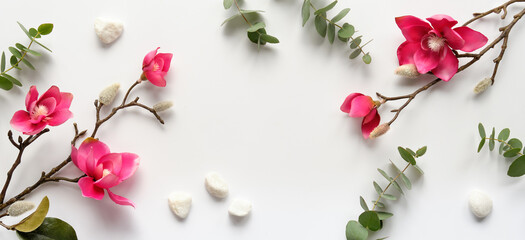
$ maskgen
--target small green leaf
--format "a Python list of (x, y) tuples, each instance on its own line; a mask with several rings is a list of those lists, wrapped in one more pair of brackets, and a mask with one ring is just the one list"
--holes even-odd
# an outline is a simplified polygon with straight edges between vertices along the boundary
[(417, 153), (412, 150), (413, 149), (408, 148), (405, 148), (405, 150), (407, 150), (412, 156), (416, 157), (417, 155), (415, 154)]
[(361, 52), (360, 49), (356, 49), (350, 54), (349, 58), (352, 59), (353, 59), (360, 55)]
[(1, 60), (0, 65), (0, 72), (4, 72), (5, 71), (6, 61), (5, 52), (2, 52)]
[(483, 127), (482, 123), (479, 123), (478, 126), (478, 130), (481, 138), (486, 138), (486, 135), (484, 125)]
[(331, 44), (334, 42), (335, 36), (335, 25), (331, 23), (328, 24), (327, 33), (328, 39)]
[(24, 240), (76, 240), (78, 239), (75, 231), (73, 227), (64, 221), (58, 218), (46, 217), (43, 222), (38, 228), (31, 232), (26, 233), (18, 231), (17, 232), (19, 239)]
[(327, 36), (326, 35), (327, 29), (327, 24), (323, 17), (321, 15), (317, 15), (315, 18), (315, 26), (318, 33), (323, 37)]
[(381, 195), (383, 191), (381, 187), (377, 184), (378, 183), (374, 181), (373, 184), (375, 189), (379, 196), (380, 195)]
[(331, 19), (331, 22), (336, 23), (342, 19), (349, 13), (350, 9), (351, 8), (346, 8), (342, 10), (338, 13), (338, 14)]
[(53, 29), (53, 27), (54, 27), (52, 23), (43, 23), (45, 24), (41, 24), (38, 28), (38, 32), (42, 35), (47, 35), (51, 33)]
[(372, 59), (371, 60), (371, 55), (370, 57), (369, 53), (367, 53), (363, 55), (362, 59), (365, 64), (370, 64)]
[(506, 128), (502, 130), (498, 135), (498, 139), (502, 141), (506, 141), (509, 138), (510, 134), (510, 129), (508, 128)]
[(398, 190), (401, 194), (405, 194), (404, 193), (402, 189), (398, 183), (396, 182), (398, 181), (393, 181), (392, 177), (390, 180), (395, 189)]
[(236, 14), (230, 17), (223, 21), (224, 22), (220, 25), (222, 26), (228, 22), (236, 18), (241, 16), (241, 14), (237, 13), (239, 14)]
[(27, 36), (29, 39), (32, 39), (32, 37), (26, 28), (19, 22), (17, 22), (19, 26)]
[(37, 30), (34, 28), (30, 28), (29, 30), (29, 34), (33, 37), (35, 38), (39, 38), (41, 37)]
[(513, 157), (515, 157), (521, 150), (521, 148), (513, 148), (504, 152), (503, 156), (508, 158)]
[(393, 196), (395, 195), (387, 194), (383, 194), (383, 198), (387, 199), (388, 200), (393, 200), (393, 201), (397, 200), (397, 197)]
[[(410, 190), (412, 185), (411, 186), (411, 182), (407, 176), (402, 172), (401, 171), (392, 161), (390, 161), (393, 166), (394, 166), (401, 178), (405, 186), (408, 190)], [(416, 166), (415, 164), (414, 166)]]
[(49, 208), (49, 200), (47, 196), (45, 196), (40, 203), (36, 210), (32, 214), (25, 218), (13, 227), (18, 231), (23, 232), (31, 232), (38, 228), (43, 222), (48, 212)]
[(377, 201), (379, 202), (373, 202), (371, 203), (376, 205), (374, 206), (377, 206), (379, 208), (385, 208), (385, 204), (381, 202)]
[(413, 165), (413, 166), (419, 173), (423, 175), (424, 173), (424, 171), (417, 165)]
[(512, 148), (520, 148), (520, 150), (523, 146), (522, 142), (519, 139), (513, 138), (509, 140), (508, 143)]
[(6, 90), (6, 91), (12, 89), (13, 87), (13, 83), (4, 77), (0, 76), (0, 88)]
[(418, 157), (422, 156), (426, 153), (427, 149), (427, 146), (424, 146), (417, 150), (416, 154)]
[(355, 30), (354, 26), (347, 23), (344, 23), (342, 27), (338, 32), (338, 36), (342, 38), (348, 38), (352, 37), (355, 32)]
[(495, 129), (493, 126), (492, 134), (491, 132), (489, 143), (489, 147), (490, 151), (493, 151), (495, 146), (495, 139), (494, 141), (495, 135)]
[(36, 51), (32, 50), (28, 48), (25, 48), (24, 51), (28, 52), (35, 56), (41, 56), (42, 54)]
[(360, 198), (360, 204), (364, 211), (368, 211), (369, 209), (365, 201), (361, 195)]
[(350, 48), (353, 49), (357, 48), (360, 44), (362, 40), (362, 37), (360, 36), (352, 40), (351, 45), (350, 43)]
[(332, 9), (337, 4), (337, 0), (336, 0), (325, 7), (317, 10), (317, 11), (314, 12), (314, 15), (319, 15), (324, 14), (328, 11)]
[(306, 0), (303, 2), (302, 9), (302, 20), (303, 20), (302, 24), (303, 28), (304, 26), (310, 17), (310, 0)]
[(265, 41), (261, 41), (260, 39), (260, 35), (262, 34), (266, 34), (266, 30), (264, 29), (259, 29), (258, 31), (254, 32), (249, 32), (247, 33), (248, 37), (252, 42), (257, 44), (260, 45), (265, 45), (266, 43)]
[(381, 227), (380, 218), (379, 220), (378, 214), (374, 211), (364, 211), (359, 217), (359, 223), (364, 227), (372, 231), (376, 231), (380, 229)]
[(16, 56), (12, 55), (14, 56), (11, 56), (10, 61), (11, 66), (16, 66), (18, 63), (18, 58), (17, 60)]
[(503, 154), (503, 151), (505, 151), (509, 149), (509, 147), (503, 142), (501, 142), (500, 145), (499, 150), (499, 154)]
[(484, 138), (482, 138), (479, 144), (478, 149), (478, 154), (480, 152), (485, 143), (486, 139)]
[(378, 211), (376, 212), (380, 220), (384, 220), (389, 218), (393, 216), (393, 214), (388, 212), (384, 212)]
[(361, 224), (354, 220), (352, 220), (347, 223), (346, 228), (346, 236), (347, 240), (366, 240), (368, 237), (368, 231)]
[(279, 43), (279, 41), (276, 37), (266, 34), (261, 34), (260, 36), (261, 40), (265, 40), (263, 41), (274, 44)]
[(343, 42), (348, 42), (349, 40), (349, 38), (343, 38), (338, 35), (337, 34), (338, 39)]
[(257, 22), (247, 29), (248, 32), (254, 32), (258, 30), (266, 27), (265, 23), (263, 22)]
[(22, 58), (22, 53), (17, 50), (17, 49), (13, 47), (10, 47), (8, 48), (11, 53), (18, 58)]
[(377, 168), (378, 172), (388, 181), (390, 182), (392, 178), (383, 170), (379, 168)]
[(223, 3), (224, 8), (227, 9), (228, 9), (233, 5), (234, 1), (235, 0), (224, 0)]
[(35, 40), (34, 42), (41, 46), (43, 48), (50, 52), (53, 52), (51, 50), (39, 42)]
[(513, 162), (510, 166), (507, 173), (508, 176), (515, 177), (523, 176), (525, 173), (525, 156), (521, 156), (516, 159)]
[(398, 151), (402, 158), (406, 161), (413, 165), (416, 165), (416, 162), (413, 156), (405, 149), (401, 147), (398, 147)]
[(30, 69), (35, 70), (34, 66), (28, 61), (24, 58), (23, 57), (22, 61), (25, 65), (29, 67)]
[(7, 79), (13, 83), (14, 84), (18, 86), (22, 86), (21, 82), (17, 80), (17, 79), (6, 73), (2, 73), (1, 76)]
[(21, 51), (25, 51), (26, 47), (23, 45), (19, 43), (16, 43), (15, 46)]

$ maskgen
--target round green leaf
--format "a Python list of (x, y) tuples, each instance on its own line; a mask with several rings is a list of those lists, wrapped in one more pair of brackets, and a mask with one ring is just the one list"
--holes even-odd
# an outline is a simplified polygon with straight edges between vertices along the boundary
[(359, 223), (364, 227), (372, 231), (376, 231), (380, 229), (381, 227), (380, 218), (379, 220), (378, 214), (374, 211), (364, 211), (359, 217)]
[(325, 37), (327, 32), (327, 24), (325, 20), (321, 15), (317, 15), (314, 21), (317, 32), (323, 37)]
[(368, 232), (361, 224), (354, 220), (352, 220), (347, 223), (346, 228), (346, 236), (347, 240), (366, 240), (368, 237)]
[(511, 147), (512, 145), (512, 148), (520, 148), (520, 150), (523, 146), (522, 143), (519, 139), (513, 138), (509, 140), (508, 143)]
[(360, 36), (358, 37), (353, 40), (352, 41), (350, 45), (350, 48), (353, 49), (357, 48), (360, 44), (362, 40), (362, 37)]
[(352, 59), (353, 59), (360, 55), (361, 51), (360, 49), (356, 49), (350, 54), (349, 58)]
[(13, 83), (4, 77), (0, 76), (0, 88), (5, 90), (9, 90), (13, 88)]
[(43, 23), (45, 24), (41, 24), (38, 28), (38, 32), (42, 35), (47, 35), (51, 33), (53, 29), (53, 24), (49, 23)]
[(38, 228), (31, 232), (26, 233), (18, 231), (17, 232), (18, 237), (22, 240), (77, 240), (77, 236), (75, 231), (73, 227), (67, 223), (58, 218), (46, 217), (43, 222)]
[(517, 177), (521, 176), (525, 174), (525, 156), (521, 156), (516, 159), (513, 162), (510, 166), (508, 170), (507, 175), (513, 177)]
[(426, 153), (427, 149), (427, 146), (423, 146), (425, 147), (422, 147), (416, 151), (416, 153), (418, 157), (422, 156)]
[(351, 36), (355, 33), (355, 29), (354, 26), (347, 23), (344, 23), (342, 27), (338, 32), (338, 36), (341, 38), (348, 38), (353, 37)]
[(254, 32), (258, 30), (266, 27), (265, 23), (263, 22), (257, 22), (247, 29), (248, 32)]
[(401, 147), (398, 147), (398, 151), (403, 159), (413, 165), (416, 165), (416, 162), (413, 156), (405, 149)]
[(499, 140), (506, 141), (509, 137), (510, 133), (510, 129), (508, 128), (503, 129), (499, 134), (498, 137)]
[(260, 40), (260, 35), (262, 34), (266, 34), (266, 30), (263, 28), (264, 29), (260, 29), (254, 32), (248, 32), (247, 34), (250, 41), (256, 44), (265, 45), (266, 43), (266, 41)]
[(306, 0), (303, 2), (302, 9), (302, 17), (303, 21), (302, 25), (304, 28), (304, 26), (310, 17), (310, 0)]
[(34, 28), (30, 28), (28, 34), (29, 32), (30, 36), (37, 38), (40, 38), (41, 37), (37, 30)]
[(503, 156), (508, 158), (511, 157), (515, 157), (521, 150), (521, 148), (514, 148), (509, 150), (508, 150), (504, 152)]
[(45, 196), (40, 203), (36, 210), (30, 215), (22, 220), (22, 221), (15, 225), (15, 229), (21, 232), (29, 232), (33, 231), (39, 227), (41, 225), (45, 218), (48, 212), (49, 208), (49, 200), (47, 196)]
[(233, 5), (234, 1), (235, 0), (224, 0), (223, 3), (224, 8), (227, 9), (228, 9)]
[(370, 57), (369, 53), (365, 53), (367, 54), (363, 55), (362, 59), (365, 64), (370, 64), (372, 59), (371, 60), (371, 55)]
[(479, 122), (478, 126), (478, 130), (481, 138), (486, 138), (486, 135), (484, 127), (481, 122), (480, 124)]

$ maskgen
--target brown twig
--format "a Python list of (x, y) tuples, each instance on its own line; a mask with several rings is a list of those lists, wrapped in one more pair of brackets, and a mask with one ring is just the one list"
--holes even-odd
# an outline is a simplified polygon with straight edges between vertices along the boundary
[[(458, 68), (458, 73), (466, 69), (479, 60), (485, 54), (499, 43), (502, 42), (500, 53), (493, 61), (495, 65), (493, 71), (491, 78), (493, 84), (499, 66), (507, 47), (509, 35), (512, 29), (515, 25), (525, 14), (525, 7), (518, 14), (514, 15), (513, 20), (507, 25), (499, 29), (500, 35), (485, 47), (478, 53), (462, 53), (460, 54), (455, 51), (454, 52), (458, 58), (471, 58), (469, 61)], [(413, 99), (420, 93), (427, 90), (439, 82), (441, 82), (441, 79), (438, 78), (428, 83), (410, 94), (393, 97), (387, 97), (379, 93), (376, 95), (382, 100), (379, 102), (384, 103), (386, 102), (407, 99), (402, 106), (391, 111), (395, 113), (394, 117), (386, 124), (390, 125), (397, 119), (401, 111), (408, 106)], [(507, 7), (514, 3), (521, 2), (525, 2), (525, 0), (511, 0), (495, 8), (483, 13), (475, 13), (473, 18), (466, 22), (463, 26), (465, 26), (492, 13), (498, 14), (503, 11), (502, 19), (504, 19), (507, 13)]]

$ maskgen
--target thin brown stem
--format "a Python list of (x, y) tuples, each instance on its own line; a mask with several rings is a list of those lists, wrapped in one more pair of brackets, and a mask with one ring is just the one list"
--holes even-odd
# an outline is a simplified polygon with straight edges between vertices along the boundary
[(383, 190), (379, 195), (372, 208), (371, 211), (374, 211), (378, 203), (381, 199), (392, 184), (394, 182), (408, 169), (411, 165), (409, 162), (406, 167), (395, 176)]
[(246, 23), (251, 27), (252, 25), (250, 22), (245, 16), (242, 11), (242, 10), (239, 5), (237, 0), (234, 0), (235, 5), (239, 13)]

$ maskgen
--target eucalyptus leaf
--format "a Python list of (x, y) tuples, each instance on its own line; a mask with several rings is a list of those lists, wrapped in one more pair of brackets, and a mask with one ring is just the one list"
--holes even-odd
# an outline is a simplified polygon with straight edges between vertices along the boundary
[(25, 65), (29, 67), (30, 69), (35, 70), (34, 66), (27, 60), (24, 58), (23, 57), (22, 61)]
[(2, 52), (2, 54), (0, 64), (0, 72), (4, 72), (5, 71), (6, 61), (5, 52)]
[(34, 38), (39, 38), (41, 37), (37, 30), (34, 28), (30, 28), (29, 30), (29, 34)]
[(377, 184), (378, 183), (374, 181), (373, 184), (375, 189), (379, 196), (380, 195), (381, 195), (383, 191), (381, 187)]
[(347, 240), (366, 240), (368, 237), (368, 230), (361, 225), (361, 224), (354, 220), (352, 220), (347, 223), (346, 228), (346, 236)]
[(393, 181), (393, 179), (391, 179), (392, 187), (393, 185), (395, 189), (396, 187), (396, 191), (397, 189), (401, 194), (405, 194), (404, 193), (401, 187), (398, 183), (397, 181)]
[(516, 177), (523, 176), (525, 173), (525, 156), (521, 156), (519, 157), (513, 161), (508, 170), (507, 175), (512, 177)]
[(38, 32), (42, 35), (47, 35), (51, 33), (53, 29), (54, 25), (51, 23), (43, 23), (45, 24), (41, 24), (38, 28)]
[(259, 29), (258, 31), (254, 32), (249, 32), (247, 33), (248, 37), (252, 42), (257, 44), (260, 45), (265, 45), (266, 43), (265, 41), (261, 41), (260, 39), (260, 35), (262, 34), (266, 34), (266, 30), (264, 29)]
[(328, 39), (331, 44), (334, 42), (335, 36), (335, 25), (331, 23), (328, 24), (327, 33)]
[(18, 63), (18, 58), (17, 60), (16, 56), (12, 55), (10, 59), (10, 62), (11, 66), (16, 66)]
[(381, 202), (377, 201), (378, 202), (372, 202), (372, 205), (373, 203), (376, 207), (381, 208), (385, 208), (385, 204)]
[(409, 148), (405, 148), (405, 150), (407, 150), (412, 156), (416, 157), (416, 152)]
[(33, 38), (25, 27), (19, 22), (17, 22), (19, 26), (22, 30), (27, 36), (31, 41), (32, 39)]
[(17, 50), (17, 49), (13, 47), (10, 47), (8, 48), (11, 53), (18, 58), (22, 58), (22, 53)]
[(51, 50), (44, 45), (39, 42), (35, 40), (34, 41), (34, 42), (41, 46), (43, 48), (50, 52), (52, 52), (52, 50)]
[(498, 139), (502, 141), (506, 141), (509, 138), (510, 134), (510, 129), (508, 128), (506, 128), (502, 130), (501, 131), (498, 135)]
[(492, 132), (490, 136), (489, 145), (489, 150), (492, 151), (494, 150), (495, 144), (495, 139), (494, 141), (495, 135), (495, 129), (493, 126)]
[(424, 171), (417, 165), (413, 165), (413, 166), (420, 174), (424, 174)]
[(263, 22), (257, 22), (247, 29), (248, 32), (254, 32), (258, 30), (266, 27), (265, 23)]
[(232, 20), (241, 16), (241, 14), (239, 13), (237, 14), (236, 14), (230, 17), (223, 21), (224, 22), (220, 25), (222, 26), (228, 22)]
[(60, 219), (51, 217), (46, 217), (43, 222), (38, 228), (31, 232), (26, 233), (18, 231), (17, 232), (19, 239), (24, 240), (76, 240), (78, 239), (75, 231), (73, 227), (66, 222)]
[(379, 218), (378, 214), (374, 211), (364, 211), (359, 217), (359, 223), (364, 227), (372, 231), (376, 231), (380, 229), (381, 227), (380, 219)]
[(365, 201), (361, 195), (360, 198), (360, 204), (364, 211), (368, 211), (369, 209)]
[(393, 214), (388, 212), (376, 211), (378, 212), (376, 212), (380, 220), (384, 220), (389, 218), (393, 216)]
[(479, 144), (478, 149), (478, 154), (480, 152), (485, 143), (486, 139), (484, 138), (482, 138)]
[(512, 148), (520, 148), (520, 150), (523, 146), (522, 142), (519, 139), (513, 138), (509, 140), (508, 143)]
[(342, 27), (338, 32), (338, 36), (342, 38), (348, 38), (352, 37), (355, 32), (355, 30), (354, 26), (347, 23), (344, 23)]
[(328, 11), (332, 9), (337, 4), (337, 0), (335, 0), (335, 1), (331, 3), (325, 7), (317, 10), (317, 11), (314, 12), (314, 15), (319, 15), (324, 14)]
[(508, 150), (503, 153), (503, 156), (508, 158), (517, 156), (518, 154), (521, 150), (521, 148), (513, 148), (509, 150)]
[(304, 26), (309, 19), (311, 14), (310, 13), (310, 0), (306, 0), (303, 2), (302, 9), (302, 20), (303, 20), (302, 25), (304, 28)]
[(388, 200), (393, 200), (393, 201), (397, 200), (397, 197), (393, 196), (395, 195), (387, 194), (383, 194), (383, 195), (382, 197)]
[(484, 127), (482, 123), (479, 123), (478, 126), (478, 130), (481, 138), (486, 138), (485, 128)]
[(28, 48), (25, 48), (24, 51), (28, 52), (35, 56), (41, 56), (42, 54), (36, 51), (32, 50)]
[(361, 51), (360, 49), (356, 49), (350, 54), (349, 58), (352, 59), (353, 59), (360, 55)]
[[(407, 176), (391, 161), (392, 164), (398, 172), (399, 175), (400, 173), (400, 176), (402, 180), (402, 181), (407, 189), (410, 190), (412, 186), (411, 183), (411, 182)], [(415, 164), (414, 166), (416, 166)]]
[(363, 55), (362, 59), (365, 64), (370, 64), (372, 59), (371, 60), (371, 55), (370, 57), (369, 53), (367, 53)]
[(401, 147), (398, 147), (398, 151), (402, 158), (406, 161), (413, 165), (416, 165), (416, 162), (413, 156), (405, 149)]
[(424, 155), (425, 154), (427, 150), (427, 146), (423, 146), (425, 147), (422, 147), (416, 151), (416, 155), (419, 157)]
[(13, 83), (4, 77), (0, 76), (0, 88), (7, 91), (8, 90), (9, 90), (13, 88)]
[(327, 28), (327, 24), (323, 17), (319, 15), (317, 15), (314, 20), (316, 29), (320, 36), (324, 37), (326, 36)]
[(351, 41), (350, 48), (353, 49), (357, 48), (360, 44), (362, 40), (362, 37), (360, 36), (356, 38)]
[(2, 73), (1, 76), (7, 79), (13, 83), (14, 84), (18, 86), (22, 86), (21, 82), (17, 80), (17, 79), (6, 73)]
[(233, 5), (234, 1), (235, 0), (223, 0), (223, 5), (225, 9), (228, 9)]
[(265, 11), (259, 10), (240, 10), (239, 12), (243, 14), (247, 14), (258, 13), (263, 12)]
[(342, 10), (339, 13), (331, 19), (332, 24), (333, 23), (336, 23), (341, 20), (349, 13), (350, 9), (351, 8), (346, 8)]
[(25, 218), (13, 227), (18, 231), (23, 232), (31, 232), (38, 228), (43, 222), (48, 212), (49, 208), (49, 200), (47, 196), (45, 196), (40, 203), (36, 210), (32, 214)]
[(386, 180), (390, 182), (392, 178), (383, 170), (379, 168), (377, 168), (377, 170)]
[(276, 44), (274, 43), (279, 43), (279, 41), (276, 37), (266, 34), (261, 34), (260, 36), (261, 40), (264, 40), (266, 42)]
[(25, 49), (27, 49), (25, 46), (19, 43), (16, 43), (15, 46), (21, 51), (25, 51)]
[(503, 154), (503, 151), (505, 151), (509, 149), (509, 147), (505, 144), (507, 143), (501, 142), (500, 145), (499, 150), (499, 154)]

